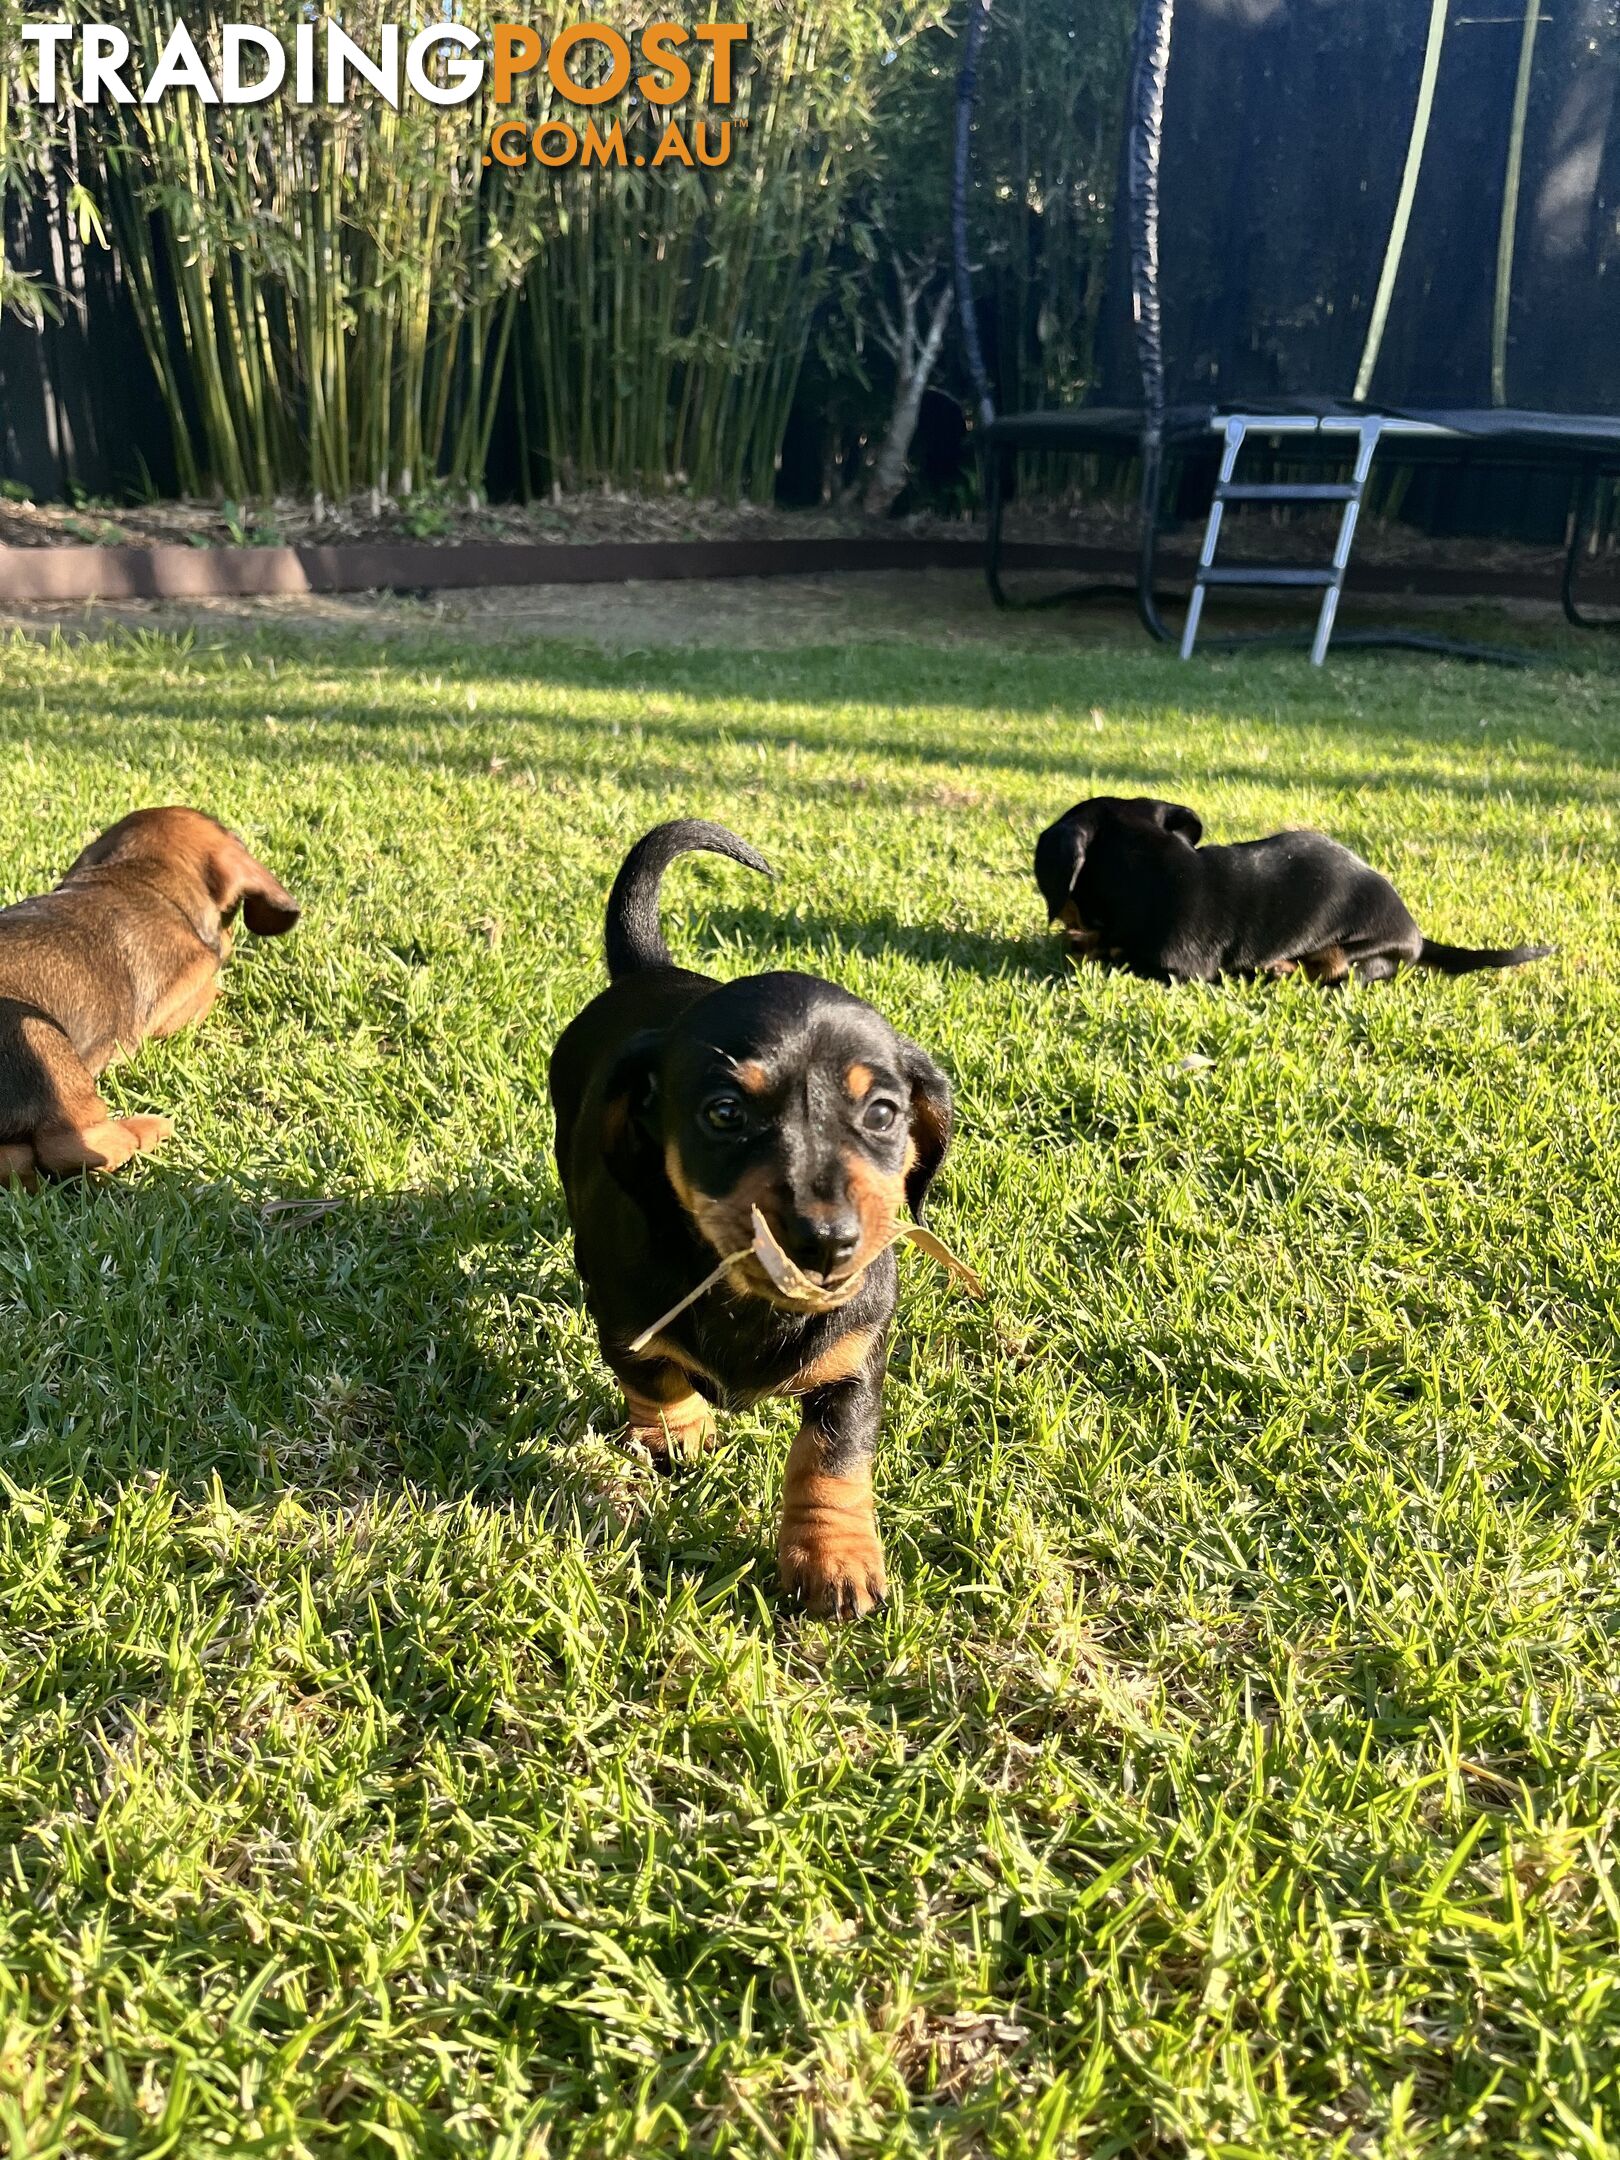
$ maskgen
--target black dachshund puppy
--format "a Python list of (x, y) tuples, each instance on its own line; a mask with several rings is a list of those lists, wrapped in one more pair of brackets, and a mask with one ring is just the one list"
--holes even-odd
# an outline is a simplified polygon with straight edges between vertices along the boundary
[(1283, 975), (1298, 968), (1324, 984), (1386, 979), (1404, 963), (1453, 974), (1517, 966), (1548, 955), (1548, 945), (1475, 950), (1426, 939), (1390, 881), (1338, 842), (1312, 830), (1293, 830), (1246, 843), (1201, 848), (1201, 819), (1185, 806), (1148, 798), (1100, 798), (1078, 803), (1039, 836), (1034, 873), (1052, 921), (1064, 929), (1075, 952), (1121, 963), (1139, 976), (1161, 981), (1214, 980), (1223, 975)]
[[(892, 1246), (902, 1201), (917, 1219), (949, 1142), (953, 1110), (948, 1082), (931, 1060), (867, 1004), (823, 979), (777, 971), (723, 984), (675, 965), (659, 931), (658, 898), (663, 871), (684, 851), (709, 850), (771, 875), (754, 849), (717, 824), (686, 819), (654, 829), (630, 851), (607, 901), (606, 956), (610, 984), (566, 1027), (550, 1062), (558, 1166), (574, 1232), (576, 1258), (605, 1359), (623, 1389), (630, 1435), (664, 1458), (672, 1440), (699, 1446), (713, 1437), (711, 1407), (787, 1394), (801, 1399), (802, 1423), (788, 1460), (778, 1551), (785, 1588), (815, 1613), (858, 1618), (883, 1599), (886, 1574), (872, 1505), (871, 1468), (898, 1276)], [(756, 1211), (800, 1275), (788, 1290), (753, 1252)], [(725, 1260), (725, 1273), (680, 1313), (664, 1319)]]

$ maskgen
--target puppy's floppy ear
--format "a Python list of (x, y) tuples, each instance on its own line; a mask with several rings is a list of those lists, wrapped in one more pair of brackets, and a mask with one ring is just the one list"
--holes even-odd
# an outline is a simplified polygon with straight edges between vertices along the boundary
[(632, 1193), (645, 1188), (647, 1178), (661, 1167), (655, 1123), (658, 1083), (657, 1063), (663, 1037), (657, 1030), (640, 1030), (625, 1043), (609, 1069), (603, 1085), (599, 1140), (604, 1161), (615, 1179)]
[(918, 1045), (900, 1036), (901, 1070), (911, 1090), (910, 1136), (915, 1157), (905, 1179), (906, 1201), (913, 1219), (920, 1224), (923, 1220), (926, 1195), (948, 1149), (953, 1126), (953, 1103), (949, 1080)]
[(1190, 846), (1196, 847), (1201, 840), (1203, 829), (1202, 822), (1194, 811), (1183, 805), (1159, 801), (1152, 805), (1154, 820), (1167, 832), (1184, 838)]
[(1084, 864), (1088, 844), (1094, 829), (1092, 820), (1070, 813), (1042, 832), (1037, 841), (1034, 866), (1036, 882), (1051, 915), (1056, 916), (1066, 900), (1072, 895)]
[(222, 917), (227, 917), (240, 905), (247, 928), (257, 936), (279, 936), (291, 930), (300, 918), (301, 906), (265, 866), (254, 857), (235, 834), (222, 830), (217, 844), (210, 851), (205, 871), (211, 896)]

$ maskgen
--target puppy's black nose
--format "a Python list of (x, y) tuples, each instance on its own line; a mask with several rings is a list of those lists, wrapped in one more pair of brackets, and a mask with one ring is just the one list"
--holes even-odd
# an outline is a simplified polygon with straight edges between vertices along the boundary
[(853, 1258), (861, 1243), (861, 1226), (858, 1218), (852, 1211), (816, 1218), (795, 1215), (788, 1226), (789, 1234), (785, 1241), (790, 1256), (804, 1270), (826, 1276), (836, 1273)]

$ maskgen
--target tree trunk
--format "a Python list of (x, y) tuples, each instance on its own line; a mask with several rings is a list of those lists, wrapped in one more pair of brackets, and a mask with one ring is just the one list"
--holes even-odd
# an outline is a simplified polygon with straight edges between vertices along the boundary
[(916, 333), (916, 309), (922, 293), (902, 288), (903, 329), (894, 354), (897, 369), (895, 398), (885, 436), (876, 456), (864, 494), (864, 506), (871, 515), (884, 515), (904, 488), (908, 473), (908, 456), (923, 397), (939, 357), (953, 301), (952, 286), (947, 281), (936, 300), (926, 335), (919, 339)]

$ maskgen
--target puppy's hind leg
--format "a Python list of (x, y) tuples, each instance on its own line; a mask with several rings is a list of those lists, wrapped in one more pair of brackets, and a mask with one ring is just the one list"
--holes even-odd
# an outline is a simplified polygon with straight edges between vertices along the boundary
[(1316, 951), (1301, 956), (1298, 964), (1310, 980), (1323, 987), (1332, 988), (1342, 987), (1350, 974), (1350, 961), (1342, 945), (1330, 944)]
[(1414, 924), (1408, 930), (1397, 924), (1393, 930), (1380, 923), (1358, 938), (1346, 941), (1344, 948), (1354, 980), (1358, 983), (1373, 983), (1394, 978), (1403, 967), (1412, 965), (1417, 959), (1421, 939)]
[(1422, 944), (1421, 931), (1396, 899), (1391, 907), (1377, 907), (1357, 935), (1344, 939), (1344, 949), (1356, 983), (1386, 981), (1417, 960)]
[(1355, 960), (1352, 971), (1355, 980), (1359, 983), (1372, 983), (1393, 978), (1397, 973), (1402, 963), (1402, 956), (1385, 953), (1369, 955)]
[(32, 1129), (32, 1155), (39, 1170), (58, 1177), (116, 1169), (137, 1153), (155, 1147), (174, 1130), (168, 1119), (145, 1116), (116, 1119), (98, 1095), (91, 1074), (76, 1053), (66, 1034), (43, 1014), (24, 1014), (9, 1048), (12, 1073), (22, 1098), (20, 1107), (11, 1113)]

